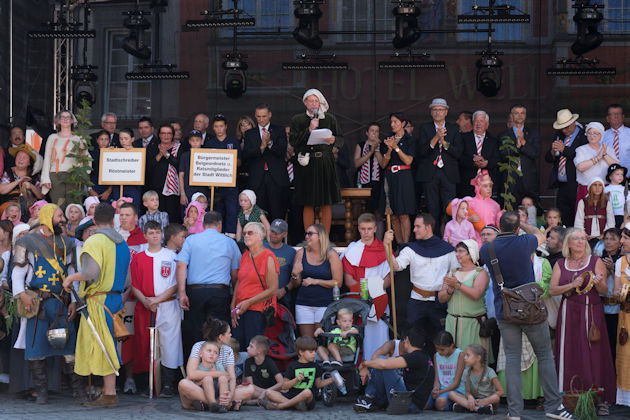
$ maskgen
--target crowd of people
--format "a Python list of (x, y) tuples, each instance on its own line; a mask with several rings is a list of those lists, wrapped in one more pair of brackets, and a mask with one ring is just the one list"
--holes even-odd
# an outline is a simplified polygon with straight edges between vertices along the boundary
[[(598, 415), (607, 415), (612, 404), (630, 406), (630, 348), (627, 342), (630, 234), (626, 180), (630, 154), (630, 136), (620, 104), (607, 107), (608, 130), (600, 122), (578, 123), (579, 115), (563, 108), (552, 125), (558, 131), (543, 159), (552, 164), (549, 186), (557, 190), (555, 207), (543, 209), (539, 197), (539, 160), (544, 156), (538, 131), (526, 123), (526, 106), (512, 105), (508, 128), (496, 137), (489, 133), (490, 117), (484, 110), (459, 113), (456, 124), (448, 123), (449, 103), (435, 97), (429, 107), (430, 120), (416, 128), (400, 111), (389, 115), (391, 135), (382, 140), (380, 123), (369, 123), (351, 161), (339, 125), (321, 91), (310, 89), (303, 96), (304, 111), (294, 116), (288, 126), (274, 125), (269, 104), (258, 104), (253, 117), (241, 116), (231, 137), (225, 115), (196, 114), (189, 135), (174, 121), (155, 127), (149, 117), (139, 119), (137, 129), (116, 129), (116, 115), (108, 112), (101, 117), (102, 130), (85, 139), (73, 132), (77, 120), (69, 110), (55, 116), (55, 130), (37, 151), (25, 143), (23, 127), (13, 127), (0, 163), (0, 245), (2, 253), (2, 377), (14, 394), (45, 404), (49, 393), (69, 384), (77, 401), (88, 406), (117, 406), (117, 392), (148, 392), (148, 372), (161, 374), (160, 398), (179, 395), (183, 408), (224, 412), (255, 403), (269, 409), (313, 409), (319, 389), (334, 383), (327, 371), (344, 365), (355, 354), (363, 386), (353, 408), (360, 413), (391, 407), (413, 412), (430, 409), (493, 414), (504, 396), (509, 419), (520, 419), (525, 400), (534, 400), (549, 418), (573, 419), (562, 401), (575, 377), (598, 393), (595, 402)], [(219, 188), (211, 195), (207, 187), (189, 185), (191, 148), (236, 149), (238, 158), (237, 186)], [(111, 148), (146, 148), (146, 185), (117, 187), (99, 184), (99, 151)], [(358, 240), (338, 249), (331, 238), (332, 206), (341, 201), (341, 187), (372, 188), (366, 212), (357, 218)], [(270, 343), (265, 333), (282, 306), (294, 315), (298, 334), (294, 356), (283, 373), (269, 355)], [(546, 314), (543, 320), (521, 324), (504, 313), (503, 290), (537, 283)], [(388, 290), (407, 277), (399, 273), (407, 268), (411, 289), (399, 324), (402, 340), (389, 340), (394, 314), (388, 303)], [(70, 169), (77, 165), (77, 154), (92, 155), (91, 180), (84, 202), (75, 204)], [(335, 321), (326, 332), (325, 313), (337, 300), (340, 292), (369, 303), (369, 317), (359, 322), (351, 304), (334, 311)], [(161, 359), (156, 367), (150, 343), (153, 329), (158, 331)], [(301, 232), (295, 247), (287, 245), (290, 228)], [(392, 229), (383, 228), (385, 215), (391, 215)], [(348, 182), (348, 166), (354, 166), (353, 182)], [(397, 393), (411, 390), (410, 400)]]

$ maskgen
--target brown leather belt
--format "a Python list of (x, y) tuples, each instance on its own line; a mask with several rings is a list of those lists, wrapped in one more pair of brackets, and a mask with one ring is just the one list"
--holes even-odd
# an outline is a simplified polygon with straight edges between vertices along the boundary
[(419, 288), (415, 286), (413, 286), (413, 291), (425, 298), (435, 297), (436, 293), (436, 291), (427, 291)]
[(611, 306), (615, 306), (619, 304), (619, 303), (615, 297), (601, 297), (602, 303), (605, 305)]
[(192, 285), (187, 285), (187, 287), (194, 290), (195, 289), (213, 288), (224, 289), (226, 290), (229, 289), (228, 285), (222, 284), (194, 284)]

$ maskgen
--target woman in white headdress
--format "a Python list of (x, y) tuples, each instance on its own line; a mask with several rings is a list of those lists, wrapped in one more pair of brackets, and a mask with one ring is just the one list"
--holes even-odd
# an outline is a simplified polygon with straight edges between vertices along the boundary
[[(328, 103), (320, 91), (316, 89), (310, 89), (303, 95), (303, 101), (307, 112), (294, 115), (291, 122), (290, 131), (290, 142), (298, 156), (299, 165), (296, 165), (295, 176), (295, 187), (294, 200), (295, 204), (304, 206), (303, 215), (304, 230), (315, 222), (314, 207), (320, 207), (322, 225), (330, 232), (332, 217), (331, 205), (341, 201), (340, 189), (335, 167), (333, 148), (343, 146), (343, 139), (336, 119), (328, 111)], [(327, 128), (331, 132), (324, 140), (324, 144), (308, 145), (308, 141), (314, 130), (321, 130)]]

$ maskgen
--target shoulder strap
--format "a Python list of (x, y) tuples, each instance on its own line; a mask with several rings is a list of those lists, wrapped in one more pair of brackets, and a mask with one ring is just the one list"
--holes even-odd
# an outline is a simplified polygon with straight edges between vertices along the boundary
[(495, 279), (500, 288), (502, 289), (504, 283), (502, 274), (499, 266), (499, 262), (496, 253), (494, 242), (490, 242), (488, 245), (488, 249), (490, 257), (490, 262), (494, 273)]
[[(262, 287), (263, 291), (263, 293), (266, 289), (266, 287), (262, 280), (262, 279), (257, 269), (256, 263), (253, 256), (250, 251), (250, 257), (255, 270)], [(264, 306), (268, 306), (271, 305), (270, 299), (269, 299), (265, 301), (266, 305)], [(266, 261), (268, 261), (269, 255), (267, 255)]]

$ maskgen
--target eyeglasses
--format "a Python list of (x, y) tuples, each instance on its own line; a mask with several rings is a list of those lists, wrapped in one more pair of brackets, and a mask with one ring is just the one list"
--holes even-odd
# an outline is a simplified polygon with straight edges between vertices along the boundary
[(305, 236), (309, 237), (313, 235), (317, 235), (318, 233), (319, 232), (307, 231), (305, 234)]
[(245, 121), (246, 122), (241, 122), (239, 125), (242, 127), (247, 126), (251, 126), (251, 124), (249, 122)]
[(255, 235), (256, 232), (252, 230), (247, 230), (249, 231), (244, 231), (243, 234), (245, 236), (250, 236)]
[(592, 137), (601, 136), (601, 133), (599, 132), (590, 132), (585, 135), (588, 137)]

